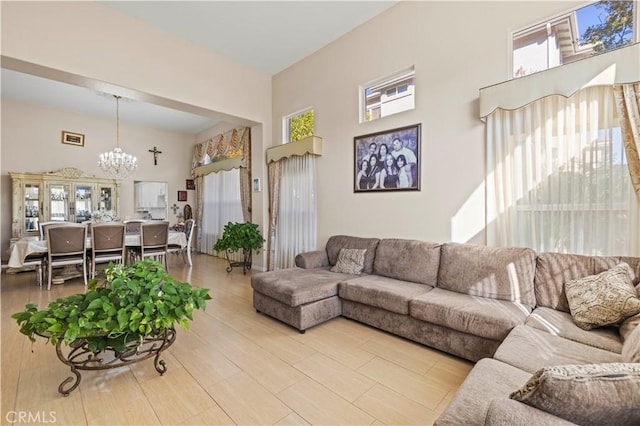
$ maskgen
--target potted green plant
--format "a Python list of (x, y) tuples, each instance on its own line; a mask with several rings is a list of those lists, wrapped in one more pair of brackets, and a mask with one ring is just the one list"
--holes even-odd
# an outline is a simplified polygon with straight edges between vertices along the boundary
[[(222, 237), (217, 240), (214, 246), (214, 250), (218, 252), (224, 252), (228, 262), (227, 272), (231, 272), (233, 266), (243, 266), (243, 274), (245, 274), (246, 270), (251, 268), (252, 252), (255, 250), (257, 254), (263, 247), (265, 241), (262, 235), (258, 229), (258, 225), (250, 222), (228, 222), (224, 228)], [(229, 257), (229, 254), (240, 250), (243, 252), (243, 262), (232, 262)]]
[(33, 341), (39, 336), (56, 346), (56, 351), (60, 360), (71, 367), (71, 371), (76, 375), (76, 381), (69, 389), (64, 386), (74, 379), (70, 377), (59, 385), (59, 392), (66, 396), (79, 385), (81, 377), (78, 370), (96, 370), (119, 367), (154, 356), (156, 370), (162, 375), (166, 370), (165, 362), (159, 359), (160, 353), (174, 342), (176, 336), (174, 326), (176, 322), (187, 330), (194, 310), (205, 309), (206, 301), (210, 299), (208, 289), (192, 287), (190, 283), (177, 281), (167, 273), (161, 263), (151, 260), (142, 260), (132, 265), (110, 264), (104, 271), (104, 280), (91, 279), (86, 293), (76, 294), (50, 302), (46, 309), (39, 310), (35, 304), (30, 303), (25, 306), (26, 310), (12, 315), (21, 327), (19, 331)]

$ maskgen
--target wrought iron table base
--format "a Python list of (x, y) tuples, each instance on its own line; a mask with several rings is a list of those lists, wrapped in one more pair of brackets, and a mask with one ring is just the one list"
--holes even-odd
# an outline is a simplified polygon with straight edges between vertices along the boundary
[[(75, 382), (73, 375), (67, 378), (58, 386), (58, 391), (66, 397), (79, 386), (81, 379), (80, 370), (103, 370), (122, 367), (154, 357), (154, 367), (161, 376), (167, 371), (165, 361), (160, 358), (161, 353), (173, 344), (176, 338), (176, 331), (172, 328), (166, 328), (163, 332), (156, 336), (145, 337), (141, 344), (138, 340), (127, 343), (127, 351), (119, 352), (109, 346), (102, 351), (95, 353), (88, 348), (88, 341), (80, 340), (73, 344), (66, 357), (62, 350), (63, 339), (59, 339), (56, 345), (56, 353), (61, 362), (70, 367), (72, 372), (75, 376)], [(70, 387), (66, 386), (72, 383)]]
[(231, 272), (234, 266), (243, 266), (243, 275), (246, 275), (246, 270), (251, 270), (252, 256), (252, 249), (243, 249), (243, 261), (232, 261), (229, 256), (232, 252), (228, 250), (225, 252), (227, 261), (229, 265), (226, 269), (226, 272), (229, 273)]

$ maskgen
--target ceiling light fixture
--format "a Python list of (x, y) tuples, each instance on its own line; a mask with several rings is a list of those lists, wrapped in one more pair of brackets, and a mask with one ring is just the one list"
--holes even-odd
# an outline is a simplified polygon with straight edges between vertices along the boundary
[(137, 168), (137, 157), (125, 153), (119, 146), (119, 101), (121, 96), (114, 95), (116, 102), (116, 120), (117, 128), (116, 147), (111, 151), (100, 154), (100, 158), (98, 164), (101, 169), (115, 179), (125, 179), (135, 172)]

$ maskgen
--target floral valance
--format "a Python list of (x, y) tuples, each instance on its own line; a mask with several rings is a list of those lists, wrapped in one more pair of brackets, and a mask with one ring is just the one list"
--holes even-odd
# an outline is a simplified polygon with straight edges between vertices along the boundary
[(192, 166), (194, 174), (201, 174), (196, 172), (196, 169), (213, 163), (223, 162), (232, 165), (228, 168), (247, 167), (247, 163), (246, 159), (250, 156), (250, 128), (246, 127), (239, 127), (218, 135), (204, 142), (195, 145)]

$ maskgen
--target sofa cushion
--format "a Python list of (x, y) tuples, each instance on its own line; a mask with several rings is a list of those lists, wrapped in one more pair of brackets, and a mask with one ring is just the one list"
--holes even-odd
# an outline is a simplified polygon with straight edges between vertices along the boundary
[(608, 325), (617, 324), (623, 321), (627, 318), (640, 312), (640, 300), (637, 296), (635, 289), (631, 282), (631, 270), (628, 264), (623, 262), (602, 273), (565, 282), (565, 290), (572, 317), (578, 326), (586, 330)]
[(408, 281), (435, 286), (437, 282), (437, 277), (440, 258), (440, 248), (441, 244), (401, 239), (384, 239), (379, 242), (376, 250), (376, 254), (373, 266), (373, 273), (379, 275), (400, 280)]
[(295, 260), (295, 266), (306, 269), (310, 269), (323, 267), (330, 266), (329, 261), (326, 250), (315, 250), (317, 251), (304, 252), (296, 255)]
[(626, 341), (631, 333), (636, 328), (640, 327), (640, 313), (626, 319), (620, 324), (619, 331), (620, 336), (623, 342)]
[(357, 277), (353, 275), (330, 272), (328, 268), (311, 269), (293, 268), (266, 272), (256, 273), (251, 277), (251, 284), (254, 290), (279, 301), (289, 306), (297, 306), (337, 295), (337, 288), (338, 282)]
[(620, 354), (583, 344), (557, 336), (524, 325), (515, 327), (498, 348), (494, 355), (495, 359), (502, 361), (521, 369), (533, 373), (544, 367), (551, 365), (580, 364), (615, 362), (621, 362), (622, 358)]
[(373, 269), (373, 264), (377, 246), (380, 240), (377, 238), (364, 238), (341, 235), (337, 235), (329, 238), (326, 244), (326, 250), (330, 265), (335, 265), (338, 259), (339, 253), (341, 248), (360, 249), (366, 249), (363, 273), (367, 274), (371, 274)]
[(346, 249), (344, 248), (340, 250), (337, 262), (331, 269), (332, 272), (344, 273), (356, 275), (360, 275), (363, 269), (365, 256), (367, 249)]
[(575, 423), (562, 419), (552, 414), (508, 398), (496, 398), (491, 401), (485, 419), (484, 426), (529, 426), (536, 425), (559, 426), (566, 426), (575, 425)]
[(600, 328), (586, 331), (578, 327), (569, 313), (564, 312), (544, 307), (537, 307), (525, 321), (525, 325), (544, 331), (548, 333), (591, 346), (613, 352), (620, 353), (622, 349), (622, 342), (617, 328), (613, 326)]
[(453, 243), (445, 243), (441, 248), (441, 253), (437, 287), (461, 293), (522, 303), (533, 309), (535, 302), (533, 283), (536, 256), (533, 250), (526, 248), (504, 247), (489, 247), (476, 245)]
[(510, 395), (511, 398), (581, 425), (601, 425), (605, 424), (626, 425), (637, 425), (640, 418), (640, 364), (610, 363), (606, 364), (568, 365), (548, 367), (538, 370), (523, 387)]
[(405, 315), (409, 313), (409, 301), (415, 297), (430, 291), (434, 288), (427, 285), (412, 283), (374, 275), (356, 278), (339, 284), (339, 296), (344, 299), (350, 300), (389, 311)]
[(514, 326), (524, 323), (530, 311), (527, 306), (501, 300), (467, 295), (438, 288), (436, 288), (428, 293), (415, 297), (409, 304), (409, 314), (414, 318), (467, 333), (495, 340), (503, 340)]
[(537, 305), (568, 312), (570, 311), (564, 288), (564, 284), (568, 281), (603, 272), (620, 263), (620, 258), (589, 256), (559, 253), (540, 253), (537, 258), (537, 264), (535, 272), (535, 294)]
[(629, 335), (625, 341), (622, 350), (622, 358), (623, 362), (640, 363), (640, 326), (637, 326)]
[(473, 425), (483, 425), (491, 400), (498, 398), (508, 398), (509, 394), (523, 385), (530, 378), (531, 374), (499, 361), (488, 358), (479, 360), (454, 395), (448, 406), (440, 417), (434, 422), (434, 426)]

